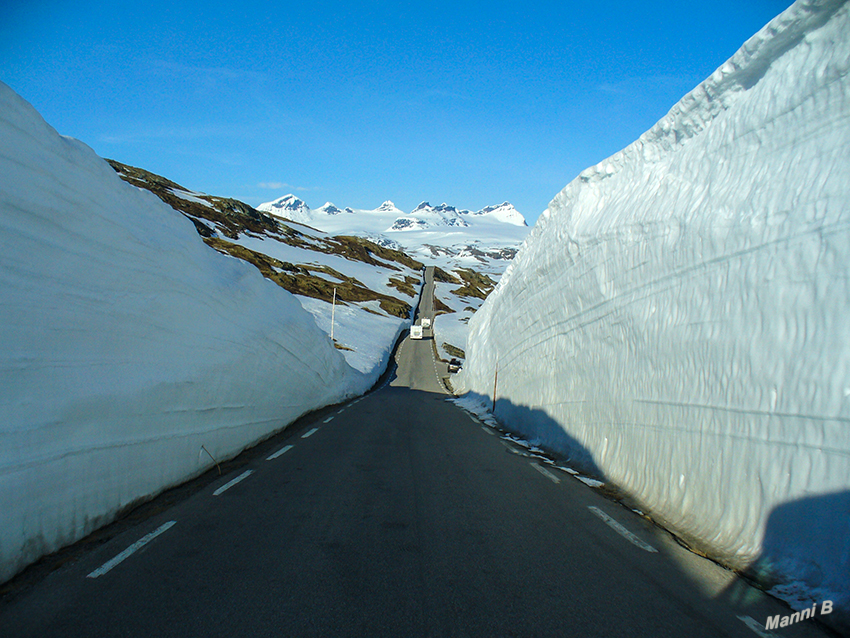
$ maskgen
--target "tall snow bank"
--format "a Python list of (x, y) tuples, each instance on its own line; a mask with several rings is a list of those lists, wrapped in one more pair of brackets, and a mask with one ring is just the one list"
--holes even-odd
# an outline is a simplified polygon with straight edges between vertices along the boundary
[(734, 566), (745, 567), (784, 583), (784, 592), (850, 601), (850, 222), (850, 19), (844, 2), (798, 2), (756, 34), (735, 55), (630, 147), (583, 173), (555, 197), (495, 291), (471, 321), (465, 370), (458, 380), (461, 389), (490, 395), (498, 366), (498, 415), (525, 433), (597, 466), (607, 477), (635, 494), (662, 520), (692, 542)]
[(218, 459), (229, 457), (308, 411), (365, 389), (362, 375), (350, 368), (297, 300), (239, 260), (220, 255), (199, 242), (192, 223), (150, 194), (123, 183), (111, 167), (80, 142), (59, 136), (26, 102), (0, 83), (0, 436), (0, 582), (43, 554), (74, 541), (110, 519), (122, 506), (206, 470), (212, 462), (201, 446)]

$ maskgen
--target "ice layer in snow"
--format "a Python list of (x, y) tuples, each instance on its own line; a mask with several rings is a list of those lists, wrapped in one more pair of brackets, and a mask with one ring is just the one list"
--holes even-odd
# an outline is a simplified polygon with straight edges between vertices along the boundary
[(850, 9), (843, 1), (797, 2), (744, 44), (736, 54), (632, 145), (578, 176), (555, 197), (493, 293), (471, 321), (466, 364), (457, 381), (462, 389), (489, 396), (498, 367), (498, 417), (530, 438), (542, 439), (636, 495), (651, 512), (689, 541), (729, 564), (790, 585), (805, 600), (830, 598), (845, 611), (850, 605), (850, 196)]
[(365, 390), (366, 376), (352, 369), (295, 298), (240, 260), (220, 255), (199, 241), (193, 223), (154, 196), (122, 182), (112, 168), (81, 142), (59, 136), (25, 101), (0, 83), (0, 341), (0, 582), (40, 556), (76, 540), (112, 518), (122, 507), (208, 469), (212, 462), (206, 451), (221, 461), (308, 411)]

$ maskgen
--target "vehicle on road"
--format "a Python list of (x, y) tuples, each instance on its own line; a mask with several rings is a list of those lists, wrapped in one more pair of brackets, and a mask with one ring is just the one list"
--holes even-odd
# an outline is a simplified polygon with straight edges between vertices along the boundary
[(448, 364), (448, 373), (455, 373), (459, 371), (462, 365), (460, 361), (456, 358), (452, 358)]
[(413, 325), (410, 329), (410, 339), (423, 339), (423, 329), (421, 325)]
[(430, 318), (423, 318), (421, 321), (421, 326), (426, 329), (431, 327), (432, 322)]

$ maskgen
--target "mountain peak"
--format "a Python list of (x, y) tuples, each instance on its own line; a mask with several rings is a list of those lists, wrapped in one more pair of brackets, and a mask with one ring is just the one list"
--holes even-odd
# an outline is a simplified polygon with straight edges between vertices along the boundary
[(523, 215), (509, 202), (506, 201), (499, 205), (488, 206), (473, 214), (482, 216), (486, 215), (495, 220), (519, 226), (527, 226), (527, 223)]
[(308, 224), (312, 219), (313, 215), (311, 210), (304, 201), (292, 194), (288, 194), (271, 202), (265, 203), (257, 207), (258, 211), (265, 212), (297, 222)]
[(376, 210), (376, 212), (401, 212), (392, 201), (386, 199)]
[(328, 215), (336, 215), (342, 213), (343, 211), (330, 202), (326, 202), (323, 206), (318, 209), (317, 208), (317, 212), (321, 212)]
[(270, 203), (271, 206), (282, 209), (292, 210), (307, 206), (304, 201), (292, 194), (288, 194)]

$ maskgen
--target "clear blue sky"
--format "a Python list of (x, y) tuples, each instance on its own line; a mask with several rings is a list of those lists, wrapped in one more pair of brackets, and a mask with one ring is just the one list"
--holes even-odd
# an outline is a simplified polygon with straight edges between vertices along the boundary
[(101, 155), (157, 172), (189, 188), (258, 204), (293, 191), (315, 208), (327, 201), (357, 208), (374, 208), (387, 198), (408, 212), (423, 200), (474, 209), (509, 200), (532, 222), (559, 190), (583, 170), (628, 145), (666, 113), (670, 107), (732, 55), (746, 39), (791, 3), (787, 0), (769, 0), (554, 2), (329, 2), (173, 1), (163, 2), (0, 0), (0, 79), (29, 101), (58, 132), (83, 140)]

